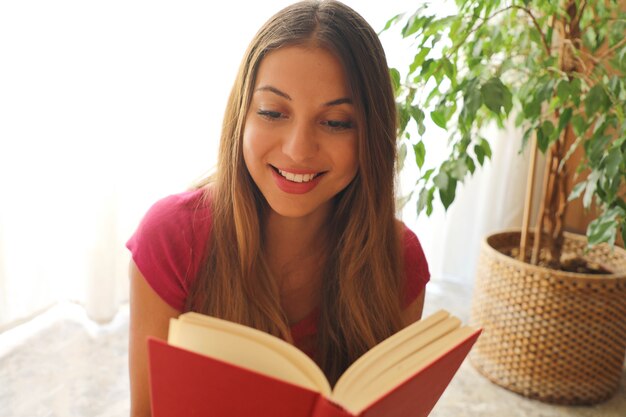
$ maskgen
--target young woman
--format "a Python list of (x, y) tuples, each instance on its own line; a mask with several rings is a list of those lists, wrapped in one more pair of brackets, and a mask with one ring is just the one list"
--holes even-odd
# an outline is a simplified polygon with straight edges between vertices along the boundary
[(132, 253), (131, 282), (130, 367), (132, 415), (150, 415), (148, 385), (146, 336), (167, 337), (169, 319), (189, 309), (245, 324), (286, 339), (313, 357), (332, 382), (362, 353), (421, 316), (425, 285), (429, 278), (428, 267), (417, 237), (395, 218), (394, 191), (396, 144), (396, 111), (384, 52), (375, 32), (358, 13), (336, 1), (302, 1), (280, 11), (259, 30), (246, 53), (228, 103), (223, 124), (217, 173), (195, 189), (161, 199), (150, 209), (127, 245)]

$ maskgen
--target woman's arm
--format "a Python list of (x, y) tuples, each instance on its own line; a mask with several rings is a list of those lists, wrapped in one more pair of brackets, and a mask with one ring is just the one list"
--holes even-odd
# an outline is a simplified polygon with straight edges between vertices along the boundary
[(148, 335), (163, 339), (167, 339), (169, 319), (177, 316), (181, 313), (170, 306), (152, 289), (134, 263), (131, 260), (130, 269), (130, 322), (129, 345), (129, 368), (131, 399), (131, 417), (151, 417), (148, 375), (147, 346), (146, 339)]

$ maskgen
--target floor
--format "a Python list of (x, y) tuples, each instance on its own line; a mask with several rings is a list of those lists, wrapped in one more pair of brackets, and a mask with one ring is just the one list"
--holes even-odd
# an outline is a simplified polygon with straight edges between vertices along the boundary
[[(103, 326), (97, 325), (86, 318), (80, 307), (71, 304), (58, 306), (33, 320), (0, 335), (0, 417), (111, 417), (128, 416), (129, 406), (127, 368), (127, 346), (128, 308), (123, 308), (112, 322)], [(466, 361), (461, 368), (431, 414), (431, 417), (499, 416), (516, 417), (528, 416), (547, 417), (567, 416), (580, 417), (626, 417), (626, 368), (619, 391), (611, 400), (593, 407), (573, 407), (555, 406), (527, 399), (496, 386), (480, 375)], [(470, 293), (463, 288), (449, 283), (430, 282), (425, 310), (426, 314), (442, 307), (464, 319), (469, 316)]]

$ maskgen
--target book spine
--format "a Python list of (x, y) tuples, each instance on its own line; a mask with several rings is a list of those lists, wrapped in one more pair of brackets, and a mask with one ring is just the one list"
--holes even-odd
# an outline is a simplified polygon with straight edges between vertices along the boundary
[(332, 402), (327, 398), (321, 395), (320, 395), (317, 400), (314, 406), (310, 417), (354, 417), (353, 415), (342, 407)]

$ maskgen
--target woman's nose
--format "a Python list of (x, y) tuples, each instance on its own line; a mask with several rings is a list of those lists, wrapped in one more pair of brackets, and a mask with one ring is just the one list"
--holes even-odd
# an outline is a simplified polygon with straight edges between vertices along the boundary
[(291, 158), (295, 162), (300, 162), (308, 160), (315, 156), (318, 152), (319, 146), (316, 140), (314, 129), (309, 125), (305, 123), (294, 123), (285, 135), (282, 148), (284, 154)]

